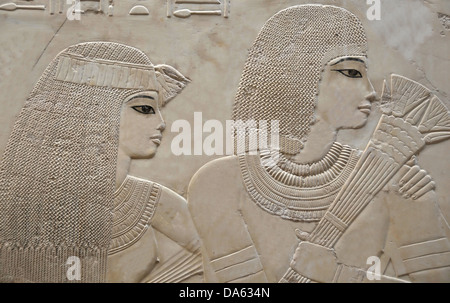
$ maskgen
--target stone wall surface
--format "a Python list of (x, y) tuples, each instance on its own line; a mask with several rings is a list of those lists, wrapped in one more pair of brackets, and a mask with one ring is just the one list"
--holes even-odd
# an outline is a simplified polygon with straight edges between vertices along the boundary
[[(446, 0), (388, 0), (370, 1), (346, 0), (193, 0), (99, 0), (68, 3), (58, 0), (0, 1), (0, 150), (1, 170), (0, 281), (64, 282), (68, 280), (130, 282), (373, 282), (450, 282), (450, 191), (449, 184), (450, 114), (450, 2)], [(252, 154), (247, 148), (236, 156), (226, 152), (226, 120), (279, 121), (279, 148), (258, 146)], [(90, 273), (65, 274), (71, 263), (91, 267)], [(371, 256), (379, 266), (372, 276)], [(217, 140), (211, 145), (211, 134), (215, 132)], [(178, 144), (183, 134), (184, 149)], [(263, 164), (276, 158), (280, 162)]]

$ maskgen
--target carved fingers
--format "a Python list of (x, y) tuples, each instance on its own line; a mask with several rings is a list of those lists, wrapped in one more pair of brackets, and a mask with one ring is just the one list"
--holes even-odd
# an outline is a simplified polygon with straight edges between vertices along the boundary
[(301, 230), (297, 228), (295, 229), (295, 233), (298, 239), (302, 241), (308, 241), (310, 234)]
[(428, 192), (435, 189), (435, 183), (432, 179), (430, 175), (426, 171), (422, 169), (417, 165), (412, 166), (412, 167), (405, 165), (400, 172), (401, 176), (399, 182), (399, 188), (398, 192), (406, 198), (411, 198), (415, 200), (419, 198)]

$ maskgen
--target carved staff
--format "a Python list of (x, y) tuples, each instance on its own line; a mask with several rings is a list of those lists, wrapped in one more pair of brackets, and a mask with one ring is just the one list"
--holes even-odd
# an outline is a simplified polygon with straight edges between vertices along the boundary
[[(427, 145), (445, 140), (450, 138), (450, 113), (443, 103), (425, 87), (414, 81), (398, 75), (392, 75), (391, 80), (392, 95), (389, 102), (382, 104), (383, 114), (370, 140), (352, 173), (325, 214), (316, 227), (304, 240), (332, 249), (346, 230), (377, 194), (409, 159)], [(310, 282), (309, 278), (301, 276), (290, 267), (280, 282), (289, 282), (293, 280), (303, 282)]]

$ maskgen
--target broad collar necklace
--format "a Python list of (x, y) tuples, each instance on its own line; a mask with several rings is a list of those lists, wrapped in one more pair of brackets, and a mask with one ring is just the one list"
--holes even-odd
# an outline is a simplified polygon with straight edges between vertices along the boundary
[(298, 164), (294, 163), (281, 154), (276, 166), (264, 166), (268, 161), (274, 159), (274, 153), (269, 151), (260, 151), (258, 155), (243, 155), (239, 156), (240, 167), (246, 189), (253, 201), (265, 211), (289, 220), (307, 222), (316, 222), (321, 219), (354, 168), (359, 158), (359, 151), (345, 145), (335, 142), (325, 156), (317, 162), (306, 164)]
[(110, 255), (126, 249), (138, 241), (148, 229), (159, 199), (161, 191), (161, 187), (157, 184), (149, 181), (130, 176), (127, 176), (123, 183), (117, 190), (114, 197), (114, 207), (113, 218), (112, 237), (109, 250)]

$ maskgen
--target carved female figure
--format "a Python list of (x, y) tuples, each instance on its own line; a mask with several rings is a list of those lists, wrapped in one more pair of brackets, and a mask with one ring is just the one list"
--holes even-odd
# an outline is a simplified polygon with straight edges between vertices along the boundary
[[(449, 229), (429, 190), (432, 183), (424, 171), (406, 166), (398, 173), (404, 183), (400, 191), (421, 201), (413, 205), (396, 191), (382, 192), (371, 185), (384, 185), (369, 168), (390, 166), (379, 160), (380, 165), (358, 166), (367, 153), (336, 142), (337, 132), (342, 129), (363, 127), (366, 122), (376, 95), (367, 74), (367, 41), (362, 24), (354, 15), (342, 8), (318, 5), (302, 5), (286, 9), (273, 16), (263, 27), (251, 49), (243, 72), (234, 107), (233, 120), (279, 120), (279, 160), (275, 147), (259, 150), (257, 155), (238, 155), (212, 161), (199, 170), (191, 181), (188, 194), (189, 207), (202, 240), (207, 258), (205, 274), (207, 280), (225, 282), (306, 282), (361, 281), (365, 279), (366, 261), (371, 256), (382, 257), (382, 279), (415, 281), (448, 280), (450, 260)], [(341, 218), (334, 210), (342, 205), (341, 200), (350, 202), (341, 207), (344, 212)], [(357, 211), (353, 209), (365, 200), (372, 201)], [(421, 258), (438, 251), (443, 253), (431, 256), (428, 263)], [(358, 187), (349, 187), (355, 179)], [(430, 242), (437, 239), (439, 243), (435, 246)], [(379, 173), (380, 179), (384, 179), (384, 171)], [(342, 194), (347, 187), (350, 195)], [(440, 265), (432, 269), (431, 263)]]
[[(154, 66), (145, 54), (138, 49), (117, 43), (103, 42), (80, 43), (65, 49), (51, 62), (29, 96), (16, 122), (4, 155), (0, 179), (0, 279), (5, 281), (58, 282), (71, 281), (66, 263), (70, 256), (80, 260), (78, 280), (82, 282), (131, 282), (146, 281), (173, 282), (201, 278), (202, 270), (198, 236), (190, 217), (185, 200), (164, 186), (128, 175), (131, 159), (152, 158), (160, 144), (165, 125), (160, 109), (186, 86), (189, 80), (172, 67), (165, 65)], [(158, 244), (158, 239), (169, 238), (179, 245), (177, 249), (165, 252)]]

